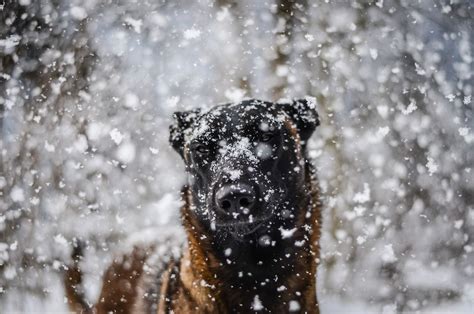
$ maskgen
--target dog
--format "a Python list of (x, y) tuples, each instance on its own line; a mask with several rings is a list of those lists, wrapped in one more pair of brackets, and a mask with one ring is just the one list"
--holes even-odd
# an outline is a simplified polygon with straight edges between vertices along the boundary
[(231, 104), (218, 105), (206, 111), (196, 110), (174, 113), (174, 123), (170, 126), (170, 144), (183, 159), (189, 179), (181, 193), (183, 204), (181, 208), (182, 223), (187, 237), (181, 256), (169, 259), (154, 271), (151, 256), (154, 248), (137, 248), (130, 254), (116, 260), (106, 272), (99, 301), (92, 307), (86, 303), (81, 290), (82, 275), (78, 264), (81, 258), (80, 245), (74, 245), (73, 264), (66, 269), (65, 280), (66, 294), (71, 311), (87, 313), (147, 313), (246, 313), (251, 312), (294, 313), (320, 313), (316, 292), (316, 272), (320, 257), (321, 211), (318, 183), (314, 169), (306, 153), (307, 142), (319, 124), (314, 97), (298, 100), (270, 102), (253, 99)]

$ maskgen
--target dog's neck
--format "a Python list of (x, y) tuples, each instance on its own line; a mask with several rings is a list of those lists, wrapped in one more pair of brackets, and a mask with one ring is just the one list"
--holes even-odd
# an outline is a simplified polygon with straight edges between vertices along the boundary
[(302, 195), (299, 203), (304, 207), (298, 217), (297, 228), (290, 240), (281, 240), (279, 248), (271, 248), (271, 259), (260, 265), (251, 261), (246, 261), (234, 262), (217, 255), (213, 242), (213, 238), (199, 221), (191, 209), (191, 193), (189, 187), (182, 190), (185, 203), (182, 209), (182, 217), (187, 231), (188, 245), (180, 263), (180, 275), (184, 285), (189, 285), (188, 290), (199, 307), (214, 312), (230, 311), (237, 312), (246, 312), (259, 307), (272, 312), (287, 312), (291, 309), (314, 309), (317, 314), (316, 285), (316, 269), (319, 258), (319, 246), (321, 214), (318, 188), (310, 168), (307, 166), (306, 183), (307, 192), (306, 197)]

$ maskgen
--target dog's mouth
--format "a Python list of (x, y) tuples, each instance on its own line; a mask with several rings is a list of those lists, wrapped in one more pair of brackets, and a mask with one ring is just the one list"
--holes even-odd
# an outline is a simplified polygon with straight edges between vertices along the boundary
[(241, 220), (223, 223), (216, 222), (215, 225), (216, 231), (224, 231), (230, 234), (236, 238), (241, 238), (255, 233), (259, 230), (263, 228), (268, 225), (273, 215), (268, 215), (268, 216), (256, 218), (249, 217), (249, 219), (244, 221)]

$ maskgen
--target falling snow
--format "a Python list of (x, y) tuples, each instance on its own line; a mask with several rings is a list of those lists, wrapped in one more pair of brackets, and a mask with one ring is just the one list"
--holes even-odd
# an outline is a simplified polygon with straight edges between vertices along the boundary
[(252, 310), (256, 311), (260, 311), (264, 309), (262, 302), (260, 300), (258, 295), (255, 295), (251, 308)]
[(201, 31), (197, 29), (193, 28), (192, 28), (184, 31), (184, 38), (187, 39), (196, 39), (200, 37), (201, 35)]
[(433, 158), (429, 157), (427, 159), (428, 161), (426, 165), (426, 166), (428, 169), (429, 175), (431, 176), (438, 171), (438, 169), (439, 165), (437, 164)]
[[(0, 307), (2, 312), (67, 312), (61, 276), (69, 257), (73, 238), (80, 237), (87, 243), (83, 261), (88, 299), (97, 300), (101, 275), (112, 257), (136, 244), (161, 240), (171, 246), (159, 252), (164, 256), (182, 247), (185, 237), (180, 221), (180, 187), (200, 178), (187, 178), (185, 165), (169, 144), (169, 128), (174, 112), (201, 108), (205, 112), (218, 103), (237, 103), (250, 97), (275, 101), (313, 95), (307, 101), (318, 110), (320, 125), (304, 145), (316, 170), (322, 197), (322, 232), (317, 284), (321, 313), (472, 313), (474, 294), (474, 189), (473, 74), (472, 5), (468, 0), (435, 2), (379, 0), (375, 1), (176, 1), (21, 0), (0, 2), (0, 185)], [(245, 156), (251, 165), (244, 171), (229, 166), (225, 170), (231, 181), (239, 181), (258, 164), (280, 157), (275, 155), (274, 143), (235, 136), (232, 146), (220, 141), (218, 153), (233, 158)], [(298, 230), (291, 227), (276, 229), (278, 236), (297, 248), (308, 244), (307, 239), (297, 239)], [(243, 311), (266, 311), (265, 295), (255, 290)], [(257, 130), (271, 133), (291, 117), (284, 115), (259, 125)], [(208, 135), (215, 131), (207, 122), (197, 121), (189, 140)], [(276, 166), (268, 171), (283, 176), (307, 171), (297, 162), (286, 169)], [(285, 186), (267, 190), (260, 197), (265, 201), (282, 199)], [(282, 306), (295, 313), (305, 307), (296, 294)], [(274, 234), (254, 239), (262, 248), (269, 249), (276, 245)], [(231, 265), (238, 251), (225, 247), (221, 253)], [(286, 142), (280, 142), (284, 154), (295, 152)], [(289, 290), (290, 286), (279, 285), (274, 296)], [(218, 131), (225, 131), (234, 121), (228, 118)], [(290, 14), (285, 13), (286, 5), (295, 6)], [(291, 218), (291, 209), (278, 214)], [(249, 211), (245, 219), (256, 219)]]
[(109, 134), (112, 140), (118, 145), (122, 142), (123, 138), (123, 134), (116, 128), (111, 131), (110, 132)]

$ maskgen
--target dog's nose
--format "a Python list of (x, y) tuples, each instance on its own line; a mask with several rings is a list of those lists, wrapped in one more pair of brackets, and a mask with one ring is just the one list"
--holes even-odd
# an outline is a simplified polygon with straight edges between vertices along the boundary
[(232, 213), (241, 212), (247, 214), (253, 208), (256, 202), (256, 194), (255, 190), (252, 186), (245, 184), (231, 184), (222, 186), (216, 193), (215, 198), (217, 208), (224, 212), (228, 214)]

